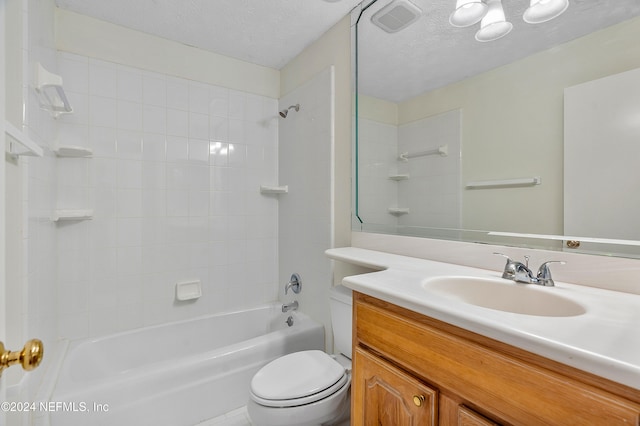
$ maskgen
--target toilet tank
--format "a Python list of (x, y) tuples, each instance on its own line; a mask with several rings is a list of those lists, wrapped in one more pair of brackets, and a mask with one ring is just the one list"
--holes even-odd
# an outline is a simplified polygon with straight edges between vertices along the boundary
[(352, 359), (352, 307), (353, 303), (352, 294), (352, 290), (340, 285), (330, 289), (330, 304), (331, 316), (334, 340), (334, 352), (338, 352)]

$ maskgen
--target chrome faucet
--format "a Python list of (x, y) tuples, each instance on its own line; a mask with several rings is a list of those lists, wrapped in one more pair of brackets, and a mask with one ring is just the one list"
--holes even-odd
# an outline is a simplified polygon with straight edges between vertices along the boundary
[(297, 310), (299, 305), (297, 301), (294, 300), (293, 302), (283, 304), (282, 307), (282, 311), (283, 313), (287, 312), (291, 310)]
[(507, 259), (502, 278), (509, 279), (521, 283), (527, 283), (545, 286), (554, 286), (555, 284), (552, 278), (549, 264), (556, 263), (564, 264), (567, 262), (561, 261), (549, 261), (545, 262), (540, 266), (536, 275), (528, 268), (529, 256), (525, 256), (525, 263), (513, 260), (506, 255), (499, 253), (493, 253), (502, 256)]
[(295, 273), (293, 273), (290, 278), (289, 282), (285, 285), (284, 293), (287, 294), (289, 289), (292, 289), (295, 294), (299, 294), (301, 290), (301, 279), (299, 274)]

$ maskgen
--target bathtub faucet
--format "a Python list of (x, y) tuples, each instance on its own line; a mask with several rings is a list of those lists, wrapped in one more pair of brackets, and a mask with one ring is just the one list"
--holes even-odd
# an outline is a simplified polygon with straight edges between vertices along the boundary
[(296, 301), (294, 301), (290, 303), (286, 303), (282, 305), (282, 312), (287, 312), (291, 310), (297, 310), (298, 306), (298, 302)]

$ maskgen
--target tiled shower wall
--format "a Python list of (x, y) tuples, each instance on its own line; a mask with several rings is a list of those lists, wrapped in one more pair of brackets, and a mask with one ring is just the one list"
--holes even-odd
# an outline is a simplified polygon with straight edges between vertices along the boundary
[[(94, 152), (89, 158), (58, 158), (57, 209), (94, 209), (93, 220), (58, 223), (58, 290), (59, 336), (69, 338), (93, 336), (252, 305), (277, 298), (277, 198), (260, 195), (259, 185), (277, 182), (278, 140), (277, 100), (67, 53), (58, 55), (59, 70), (74, 113), (60, 117), (57, 145), (86, 147)], [(175, 298), (175, 283), (193, 280), (202, 281), (203, 296), (196, 301), (178, 302)]]

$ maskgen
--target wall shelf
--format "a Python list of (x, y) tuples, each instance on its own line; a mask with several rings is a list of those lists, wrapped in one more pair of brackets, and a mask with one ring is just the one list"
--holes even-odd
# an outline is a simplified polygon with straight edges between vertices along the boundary
[(388, 179), (395, 181), (398, 181), (407, 180), (410, 178), (409, 174), (396, 174), (394, 175), (390, 175), (389, 174)]
[(288, 193), (288, 185), (281, 186), (277, 186), (261, 185), (260, 188), (260, 193), (265, 194), (283, 194)]
[(398, 216), (409, 214), (410, 210), (409, 208), (405, 208), (391, 207), (392, 208), (388, 208), (388, 212), (393, 215)]
[(58, 157), (71, 157), (75, 158), (88, 157), (92, 157), (92, 150), (84, 147), (77, 146), (73, 146), (69, 145), (70, 146), (60, 146), (56, 149), (54, 151)]
[(51, 218), (51, 220), (55, 222), (68, 221), (76, 221), (89, 220), (93, 219), (93, 210), (89, 209), (61, 209), (59, 210), (55, 210)]
[(6, 151), (15, 157), (26, 155), (27, 156), (43, 157), (43, 149), (33, 141), (22, 131), (9, 122), (5, 120), (5, 133), (10, 137), (6, 145)]
[(468, 182), (466, 185), (466, 189), (477, 189), (494, 188), (513, 187), (532, 186), (541, 184), (541, 177), (533, 177), (531, 178), (505, 179), (501, 180), (472, 181)]
[(448, 156), (448, 145), (442, 145), (437, 148), (429, 150), (411, 153), (407, 152), (401, 153), (398, 158), (399, 161), (408, 162), (409, 159), (419, 157), (425, 156), (438, 155), (444, 157)]
[(46, 70), (40, 63), (36, 63), (36, 70), (35, 75), (36, 77), (35, 88), (41, 108), (49, 111), (54, 118), (58, 118), (61, 114), (74, 112), (63, 89), (63, 82), (61, 77)]

